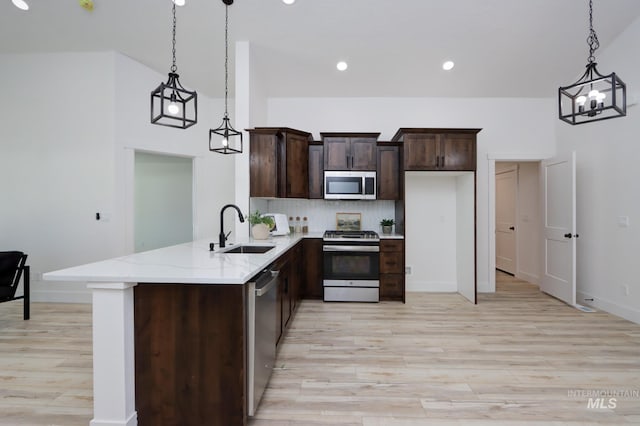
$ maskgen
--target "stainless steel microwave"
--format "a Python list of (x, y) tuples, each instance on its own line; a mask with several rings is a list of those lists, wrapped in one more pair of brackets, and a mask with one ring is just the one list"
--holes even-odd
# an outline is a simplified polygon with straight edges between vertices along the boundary
[(324, 171), (324, 199), (354, 200), (376, 200), (376, 172), (366, 171)]

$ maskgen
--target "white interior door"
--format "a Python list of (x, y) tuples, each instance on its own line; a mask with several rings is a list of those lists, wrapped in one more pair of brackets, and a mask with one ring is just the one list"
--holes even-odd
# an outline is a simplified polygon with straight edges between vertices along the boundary
[(571, 155), (546, 160), (542, 162), (543, 208), (543, 267), (541, 285), (541, 290), (573, 306), (576, 302), (576, 195), (575, 172), (575, 151)]
[(516, 217), (517, 181), (516, 170), (512, 170), (496, 173), (495, 181), (496, 189), (496, 268), (508, 273), (514, 275), (516, 271), (516, 229), (515, 231)]

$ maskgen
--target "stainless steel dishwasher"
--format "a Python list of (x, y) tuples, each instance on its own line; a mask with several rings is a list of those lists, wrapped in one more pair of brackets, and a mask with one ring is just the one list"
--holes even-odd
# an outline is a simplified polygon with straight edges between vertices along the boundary
[(247, 382), (248, 396), (247, 400), (249, 417), (254, 415), (269, 380), (275, 363), (277, 330), (276, 325), (278, 282), (278, 272), (268, 268), (247, 284), (248, 292), (247, 327), (248, 331)]

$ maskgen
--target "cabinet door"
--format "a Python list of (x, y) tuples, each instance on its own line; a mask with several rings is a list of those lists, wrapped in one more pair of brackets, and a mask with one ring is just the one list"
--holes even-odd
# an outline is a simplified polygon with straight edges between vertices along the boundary
[(302, 290), (302, 298), (323, 300), (323, 264), (322, 239), (318, 238), (312, 239), (303, 239), (304, 275), (305, 279)]
[(278, 197), (277, 152), (277, 139), (275, 135), (263, 134), (251, 134), (250, 139), (250, 197)]
[(308, 168), (309, 176), (309, 199), (322, 199), (324, 196), (323, 190), (324, 170), (324, 150), (322, 145), (309, 145), (309, 164)]
[(437, 170), (439, 163), (439, 139), (437, 134), (407, 134), (404, 138), (404, 170)]
[(324, 145), (324, 170), (348, 170), (350, 167), (350, 156), (348, 139), (344, 137), (327, 137), (323, 139)]
[(400, 148), (397, 146), (382, 146), (378, 145), (377, 150), (378, 159), (377, 160), (377, 200), (398, 200), (402, 199), (402, 190), (401, 186), (402, 178), (400, 164)]
[(380, 278), (380, 300), (403, 300), (404, 284), (404, 276), (401, 274), (383, 274)]
[(403, 252), (380, 252), (380, 274), (392, 274), (394, 273), (401, 274), (403, 273)]
[(441, 156), (440, 165), (440, 170), (458, 170), (471, 171), (476, 170), (476, 136), (469, 134), (458, 134), (450, 133), (441, 135), (440, 156)]
[(293, 134), (286, 134), (286, 163), (282, 166), (286, 167), (286, 183), (285, 192), (281, 196), (292, 198), (308, 198), (309, 193), (308, 178), (308, 141), (304, 136)]
[(350, 154), (349, 152), (350, 160), (350, 165), (349, 169), (354, 170), (371, 171), (375, 171), (377, 162), (376, 139), (370, 138), (350, 138)]

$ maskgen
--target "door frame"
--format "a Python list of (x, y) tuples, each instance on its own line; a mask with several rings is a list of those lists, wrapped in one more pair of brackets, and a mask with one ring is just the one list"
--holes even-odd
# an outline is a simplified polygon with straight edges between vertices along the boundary
[(496, 161), (503, 162), (540, 162), (546, 159), (538, 154), (491, 153), (487, 153), (488, 177), (487, 185), (488, 189), (488, 257), (489, 280), (488, 285), (490, 292), (496, 292), (496, 253), (495, 230), (496, 210), (495, 206), (496, 200), (495, 177), (495, 165)]
[(128, 147), (124, 147), (121, 153), (124, 167), (122, 179), (117, 186), (123, 188), (124, 196), (123, 214), (124, 228), (124, 237), (123, 246), (124, 254), (133, 254), (135, 250), (135, 235), (134, 231), (135, 213), (135, 196), (134, 192), (135, 184), (135, 152), (142, 152), (152, 154), (187, 158), (192, 159), (192, 238), (195, 239), (198, 220), (197, 209), (197, 199), (196, 195), (198, 190), (196, 178), (198, 168), (203, 166), (201, 164), (202, 159), (196, 156), (165, 150), (151, 150)]

